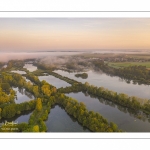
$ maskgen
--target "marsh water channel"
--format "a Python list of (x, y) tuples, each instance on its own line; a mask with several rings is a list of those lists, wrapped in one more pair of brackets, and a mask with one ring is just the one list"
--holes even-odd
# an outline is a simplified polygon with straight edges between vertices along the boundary
[[(119, 78), (121, 77), (114, 76), (110, 76), (102, 72), (98, 72), (91, 70), (87, 71), (86, 73), (88, 74), (88, 78), (84, 79), (75, 77), (75, 74), (78, 74), (74, 72), (72, 73), (70, 73), (66, 71), (58, 70), (53, 71), (61, 75), (75, 80), (83, 83), (87, 82), (92, 85), (99, 87), (103, 87), (116, 92), (119, 93), (124, 93), (130, 96), (136, 96), (141, 98), (150, 99), (150, 85), (146, 85), (142, 84), (141, 85), (137, 84), (135, 84), (131, 81), (132, 82), (128, 83), (123, 79)], [(79, 72), (77, 73), (81, 73), (83, 72)]]
[[(15, 103), (17, 104), (32, 100), (34, 99), (34, 96), (23, 88), (13, 87), (11, 88), (15, 91), (16, 91)], [(15, 116), (15, 117), (8, 119), (0, 119), (0, 123), (4, 123), (6, 121), (11, 122), (11, 121), (19, 123), (25, 122), (27, 123), (29, 119), (31, 114), (32, 114), (32, 111), (27, 111), (23, 113), (23, 114)], [(26, 72), (17, 70), (18, 71), (12, 71), (12, 72), (20, 74), (26, 74)], [(26, 81), (30, 81), (29, 80), (24, 77), (26, 80)]]
[[(125, 131), (130, 132), (150, 132), (150, 120), (149, 116), (147, 116), (141, 113), (140, 114), (132, 111), (132, 110), (122, 107), (111, 102), (103, 99), (99, 99), (97, 98), (91, 97), (87, 94), (85, 94), (81, 92), (77, 93), (74, 93), (66, 94), (67, 96), (72, 97), (76, 99), (80, 102), (84, 102), (88, 110), (91, 111), (98, 112), (110, 122), (111, 121), (117, 124), (119, 128)], [(65, 116), (67, 115), (62, 115), (63, 113), (67, 113), (65, 111), (57, 106), (50, 111), (49, 117), (46, 123), (47, 125), (49, 133), (50, 132), (55, 131), (53, 132), (62, 131), (66, 132), (70, 130), (69, 129), (70, 126), (66, 126), (65, 124), (69, 124), (72, 126), (69, 122), (67, 123), (67, 119), (68, 120)], [(38, 78), (45, 80), (51, 84), (55, 86), (60, 87), (60, 86), (58, 86), (59, 83), (61, 86), (61, 87), (66, 87), (67, 85), (61, 80), (55, 77), (53, 77), (53, 80), (49, 80), (52, 78), (48, 76), (43, 76)], [(53, 82), (58, 80), (58, 83), (53, 84)], [(62, 122), (58, 122), (61, 121), (62, 119)], [(67, 128), (69, 128), (68, 129), (64, 129)], [(123, 82), (122, 80), (121, 83)], [(63, 123), (64, 120), (64, 124)]]
[[(117, 124), (119, 128), (127, 132), (150, 132), (150, 116), (142, 115), (132, 111), (126, 108), (122, 107), (104, 99), (100, 99), (92, 97), (85, 93), (79, 92), (77, 93), (72, 93), (66, 94), (67, 96), (72, 97), (76, 99), (80, 102), (84, 102), (88, 110), (91, 111), (97, 112), (99, 113), (110, 122), (111, 121)], [(102, 86), (111, 90), (115, 91), (119, 93), (123, 93), (127, 94), (131, 96), (137, 96), (143, 98), (150, 98), (150, 86), (146, 85), (140, 85), (131, 83), (127, 83), (123, 80), (118, 77), (112, 77), (104, 73), (91, 71), (88, 71), (88, 77), (87, 79), (77, 78), (74, 76), (76, 73), (69, 73), (65, 71), (60, 70), (56, 70), (55, 72), (63, 76), (70, 77), (68, 78), (74, 79), (83, 83), (88, 82), (91, 84), (99, 87)], [(56, 105), (51, 110), (47, 120), (46, 123), (48, 130), (48, 132), (91, 132), (87, 129), (82, 127), (77, 121), (77, 120), (68, 115), (60, 106)], [(55, 77), (50, 75), (46, 76), (39, 76), (40, 81), (44, 80), (51, 84), (57, 88), (69, 86), (72, 86), (66, 82)], [(18, 117), (21, 119), (27, 120), (27, 115), (29, 120), (29, 114), (23, 115)], [(141, 115), (141, 117), (140, 118), (137, 116)], [(19, 97), (17, 101), (19, 102)], [(17, 87), (16, 90), (18, 90)]]
[(91, 131), (86, 128), (81, 126), (83, 125), (79, 124), (77, 120), (67, 114), (64, 109), (57, 105), (52, 108), (48, 117), (48, 120), (46, 121), (46, 125), (48, 129), (48, 132), (89, 132)]
[[(16, 91), (15, 103), (19, 104), (20, 103), (32, 100), (34, 99), (34, 96), (30, 93), (26, 91), (24, 90), (26, 89), (21, 89), (17, 87), (16, 87), (11, 88), (15, 91)], [(27, 111), (23, 113), (23, 114), (15, 116), (15, 117), (8, 119), (0, 119), (0, 123), (4, 123), (5, 121), (5, 120), (9, 122), (14, 121), (12, 122), (19, 123), (25, 122), (27, 123), (29, 119), (32, 112), (33, 111)]]
[[(88, 110), (98, 112), (110, 122), (111, 121), (117, 124), (119, 128), (125, 131), (130, 132), (149, 132), (150, 130), (150, 116), (145, 115), (145, 114), (133, 112), (132, 110), (122, 107), (106, 100), (102, 99), (100, 99), (88, 96), (85, 94), (81, 92), (77, 93), (73, 93), (67, 94), (65, 95), (72, 97), (76, 99), (80, 102), (80, 101), (84, 102)], [(89, 75), (87, 79), (78, 78), (74, 77), (75, 73), (69, 73), (65, 71), (59, 70), (58, 71), (54, 71), (57, 73), (75, 80), (79, 81), (83, 83), (88, 82), (91, 84), (99, 87), (102, 86), (109, 89), (110, 90), (116, 91), (119, 93), (125, 93), (129, 95), (130, 96), (135, 96), (143, 98), (150, 98), (150, 94), (149, 89), (150, 91), (150, 86), (148, 85), (141, 85), (130, 83), (128, 83), (118, 77), (112, 77), (103, 73), (96, 72), (92, 71), (89, 71), (88, 74)], [(47, 77), (41, 77), (48, 82)], [(66, 85), (61, 86), (65, 88)], [(61, 81), (58, 83), (63, 84)]]

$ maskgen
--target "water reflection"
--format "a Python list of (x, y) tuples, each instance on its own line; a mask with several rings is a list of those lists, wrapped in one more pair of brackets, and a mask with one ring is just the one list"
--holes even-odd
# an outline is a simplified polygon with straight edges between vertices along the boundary
[(23, 88), (13, 87), (13, 90), (17, 91), (16, 92), (16, 96), (15, 103), (20, 103), (24, 102), (29, 101), (32, 99), (34, 99), (34, 96)]
[(94, 111), (99, 113), (110, 122), (111, 121), (117, 124), (119, 128), (125, 131), (130, 132), (150, 132), (150, 126), (149, 122), (150, 116), (147, 115), (142, 113), (143, 112), (136, 112), (130, 109), (126, 108), (125, 108), (110, 101), (106, 100), (102, 98), (98, 99), (99, 98), (94, 98), (94, 96), (85, 96), (85, 94), (81, 92), (77, 93), (74, 93), (66, 94), (67, 96), (72, 97), (76, 99), (80, 102), (86, 103), (85, 104), (86, 106), (89, 111)]
[(28, 123), (28, 121), (30, 117), (30, 116), (32, 113), (31, 109), (30, 111), (26, 111), (19, 115), (16, 115), (16, 116), (12, 118), (6, 119), (0, 119), (0, 123), (4, 123), (5, 121), (6, 120), (8, 122), (13, 122), (11, 121), (20, 123), (24, 122)]
[(62, 80), (60, 80), (60, 79), (50, 75), (46, 76), (38, 76), (38, 77), (40, 81), (44, 80), (48, 82), (50, 84), (56, 87), (57, 88), (69, 86), (72, 86), (70, 84)]
[(31, 72), (35, 71), (36, 69), (37, 71), (37, 67), (30, 63), (26, 63), (23, 68), (25, 68)]
[(48, 129), (48, 132), (90, 132), (89, 130), (78, 123), (76, 119), (70, 116), (66, 113), (64, 109), (57, 105), (52, 108), (48, 117), (48, 120), (46, 121), (46, 125)]
[[(145, 98), (149, 99), (150, 97), (150, 85), (137, 84), (136, 82), (125, 80), (119, 77), (114, 76), (110, 76), (104, 73), (98, 71), (98, 72), (90, 70), (91, 71), (85, 72), (88, 74), (88, 78), (87, 79), (77, 78), (74, 75), (77, 73), (70, 73), (66, 71), (58, 70), (53, 71), (61, 75), (75, 80), (83, 83), (87, 82), (94, 86), (101, 87), (101, 86), (110, 90), (114, 91), (118, 93), (124, 93), (130, 96), (136, 96), (141, 98)], [(83, 72), (78, 72), (81, 73)]]
[(22, 75), (27, 73), (24, 71), (14, 70), (16, 71), (12, 71), (10, 72), (21, 74)]

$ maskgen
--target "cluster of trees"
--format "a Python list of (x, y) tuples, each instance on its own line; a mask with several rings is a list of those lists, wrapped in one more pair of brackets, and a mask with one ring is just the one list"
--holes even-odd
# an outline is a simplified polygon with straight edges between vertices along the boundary
[(69, 63), (71, 62), (67, 63), (66, 64), (66, 68), (70, 70), (76, 70), (77, 68), (77, 64), (76, 64), (73, 62)]
[(72, 86), (63, 88), (59, 88), (58, 91), (61, 93), (81, 92), (82, 91), (83, 93), (87, 93), (92, 96), (99, 98), (103, 98), (107, 100), (111, 101), (124, 107), (132, 109), (135, 111), (137, 111), (141, 110), (146, 113), (149, 114), (150, 114), (150, 100), (146, 99), (144, 99), (137, 97), (133, 96), (129, 96), (126, 94), (122, 93), (118, 93), (107, 89), (103, 87), (98, 87), (91, 85), (87, 82), (84, 83), (86, 84), (79, 83), (81, 84), (73, 84)]
[(34, 83), (39, 86), (41, 85), (41, 83), (37, 76), (34, 75), (30, 73), (26, 74), (24, 76)]
[(8, 83), (11, 85), (9, 86), (23, 87), (26, 82), (26, 80), (19, 74), (15, 73), (9, 74), (5, 72), (2, 72), (2, 78), (4, 82), (4, 83)]
[(16, 92), (12, 89), (11, 88), (9, 84), (10, 83), (5, 83), (5, 82), (1, 77), (0, 79), (0, 106), (2, 104), (9, 103), (13, 103), (15, 98)]
[[(42, 104), (42, 99), (40, 98), (39, 97), (36, 101), (36, 105), (35, 109), (30, 117), (28, 124), (29, 122), (29, 126), (33, 127), (31, 129), (30, 127), (30, 132), (32, 129), (32, 132), (46, 132), (47, 130), (47, 129), (46, 125), (44, 121), (46, 121), (48, 117), (48, 115), (50, 111), (51, 106), (50, 103), (46, 102), (47, 103), (43, 102)], [(35, 127), (39, 129), (37, 130), (35, 130)]]
[(55, 77), (65, 81), (66, 82), (70, 84), (79, 83), (81, 83), (73, 79), (71, 79), (67, 77), (62, 76), (56, 73), (51, 71), (47, 71), (47, 73), (49, 73), (51, 75), (55, 76)]
[[(36, 126), (38, 125), (39, 129), (39, 131), (46, 131), (46, 129), (44, 125), (44, 121), (47, 119), (48, 115), (49, 112), (52, 105), (56, 105), (56, 104), (60, 105), (65, 109), (68, 114), (73, 116), (75, 118), (84, 126), (88, 128), (92, 131), (97, 132), (115, 132), (119, 131), (117, 125), (113, 123), (108, 123), (107, 120), (97, 113), (92, 112), (88, 112), (88, 111), (83, 103), (78, 103), (78, 101), (68, 97), (61, 93), (58, 93), (62, 90), (60, 89), (57, 91), (53, 91), (54, 95), (50, 94), (49, 89), (51, 92), (51, 85), (46, 82), (47, 81), (42, 81), (40, 85), (41, 85), (41, 89), (42, 99), (37, 98), (39, 99), (38, 100), (36, 104), (36, 108), (31, 116), (29, 120), (29, 125)], [(79, 85), (78, 83), (74, 83), (73, 86), (71, 86), (74, 90), (78, 87), (82, 87), (83, 90), (83, 87), (80, 83), (80, 86)]]
[[(38, 70), (31, 73), (33, 73), (32, 75), (30, 74), (25, 75), (25, 76), (35, 83), (39, 85), (33, 78), (36, 78), (38, 77), (36, 76), (33, 77), (33, 74), (35, 75), (45, 75), (42, 73), (46, 73), (50, 75), (55, 76), (55, 77), (65, 81), (66, 82), (70, 84), (79, 83), (81, 83), (77, 81), (69, 78), (67, 77), (65, 77), (52, 71), (53, 70), (55, 69), (53, 68), (54, 69), (49, 69), (51, 68), (47, 67), (43, 64), (40, 64), (38, 63), (36, 64), (38, 68), (39, 68), (43, 70)], [(83, 75), (83, 77), (87, 76), (86, 73), (81, 74)], [(38, 81), (39, 83), (41, 82), (39, 81)]]
[(81, 124), (89, 129), (94, 132), (120, 132), (122, 131), (118, 129), (117, 125), (111, 122), (110, 123), (98, 113), (96, 113), (92, 111), (88, 111), (86, 108), (85, 104), (81, 102), (80, 103), (76, 100), (72, 98), (68, 97), (63, 94), (59, 94), (59, 93), (54, 97), (56, 98), (56, 102), (57, 104), (62, 106), (69, 115), (71, 115), (78, 120)]
[(86, 82), (83, 86), (83, 88), (84, 92), (88, 92), (90, 94), (95, 95), (95, 96), (100, 98), (101, 97), (114, 102), (121, 105), (126, 107), (129, 108), (130, 108), (137, 111), (141, 110), (147, 113), (150, 113), (150, 100), (146, 99), (139, 98), (134, 96), (131, 96), (131, 97), (123, 93), (119, 93), (119, 95), (117, 92), (111, 91), (107, 89), (106, 89), (103, 87), (99, 87), (99, 88), (95, 86), (91, 85), (88, 85), (90, 84)]
[(131, 66), (123, 68), (115, 69), (115, 74), (119, 76), (127, 79), (132, 80), (139, 83), (150, 84), (150, 72), (147, 68), (146, 70), (146, 66)]
[(84, 79), (88, 78), (88, 74), (86, 73), (82, 73), (80, 74), (75, 74), (76, 77), (82, 77), (80, 78)]
[(9, 92), (11, 88), (9, 83), (2, 83), (1, 81), (0, 86), (1, 87), (3, 91), (8, 92)]
[[(99, 114), (92, 111), (88, 111), (83, 103), (78, 103), (78, 101), (68, 97), (63, 94), (58, 92), (57, 89), (45, 81), (39, 81), (38, 77), (37, 77), (32, 74), (27, 74), (26, 77), (30, 79), (34, 84), (29, 83), (31, 82), (26, 82), (24, 78), (20, 75), (15, 73), (11, 74), (3, 73), (2, 78), (11, 85), (14, 85), (19, 87), (23, 87), (34, 94), (37, 98), (36, 100), (33, 100), (19, 104), (11, 104), (5, 105), (1, 108), (0, 112), (1, 118), (11, 118), (15, 116), (16, 115), (18, 115), (27, 110), (34, 110), (31, 116), (30, 117), (28, 124), (24, 123), (18, 125), (19, 131), (36, 132), (44, 132), (48, 129), (47, 128), (44, 121), (48, 118), (48, 114), (50, 111), (52, 105), (56, 105), (56, 104), (60, 105), (65, 109), (68, 114), (73, 116), (75, 118), (84, 126), (95, 132), (117, 132), (122, 130), (119, 130), (116, 124), (112, 123), (108, 123), (108, 121)], [(72, 82), (73, 86), (72, 87), (74, 91), (76, 89), (76, 87), (81, 87), (82, 90), (85, 89), (85, 86), (79, 82), (77, 82), (74, 80)]]
[(141, 65), (139, 66), (135, 65), (136, 66), (132, 66), (121, 68), (114, 68), (109, 66), (105, 63), (103, 62), (105, 61), (93, 61), (93, 63), (96, 68), (100, 69), (106, 73), (109, 73), (107, 74), (118, 76), (129, 80), (133, 80), (136, 84), (137, 81), (140, 85), (141, 83), (146, 84), (150, 84), (150, 70), (146, 69), (146, 66), (141, 66)]
[(20, 113), (25, 111), (32, 110), (35, 108), (35, 100), (30, 100), (30, 101), (18, 104), (12, 103), (14, 104), (9, 104), (8, 106), (8, 104), (3, 107), (1, 107), (1, 114), (0, 112), (1, 116), (0, 117), (3, 118), (11, 118), (15, 116), (16, 115), (22, 114)]
[(56, 69), (56, 67), (51, 65), (48, 65), (43, 63), (37, 62), (32, 63), (38, 67), (38, 69), (47, 70), (48, 70), (52, 71)]
[(11, 88), (10, 93), (9, 95), (4, 92), (0, 86), (0, 105), (6, 103), (13, 103), (15, 98), (15, 94), (16, 94), (14, 90), (12, 90)]
[(72, 84), (72, 86), (66, 87), (64, 88), (62, 87), (58, 89), (58, 92), (62, 93), (66, 93), (77, 92), (83, 91), (83, 85), (80, 83), (76, 83)]
[(11, 60), (7, 63), (7, 67), (6, 68), (2, 68), (2, 71), (6, 71), (13, 68), (16, 69), (22, 69), (24, 65), (24, 61), (20, 60)]

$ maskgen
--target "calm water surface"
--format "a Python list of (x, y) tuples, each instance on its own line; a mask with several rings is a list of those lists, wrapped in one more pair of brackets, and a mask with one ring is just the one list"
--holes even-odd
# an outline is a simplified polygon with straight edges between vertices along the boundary
[(55, 72), (64, 76), (68, 77), (77, 81), (79, 81), (83, 83), (87, 82), (94, 86), (101, 87), (101, 86), (108, 89), (109, 90), (115, 91), (119, 93), (124, 93), (130, 96), (137, 96), (137, 97), (150, 99), (150, 85), (141, 85), (130, 83), (129, 84), (125, 82), (126, 81), (118, 77), (113, 76), (113, 77), (101, 72), (99, 72), (91, 71), (91, 70), (87, 72), (88, 74), (88, 78), (86, 79), (79, 78), (75, 77), (75, 74), (77, 73), (70, 73), (65, 71), (59, 70), (57, 70), (53, 72)]
[(48, 117), (48, 120), (46, 121), (46, 125), (48, 129), (47, 133), (48, 132), (90, 132), (89, 130), (81, 126), (76, 120), (76, 119), (73, 118), (68, 115), (65, 111), (65, 110), (60, 107), (60, 106), (57, 105), (53, 108), (52, 108)]
[(25, 68), (31, 72), (35, 71), (36, 69), (37, 71), (37, 67), (32, 64), (28, 63), (26, 63), (23, 68)]
[(17, 92), (17, 97), (16, 95), (15, 103), (19, 104), (20, 103), (32, 100), (34, 99), (34, 96), (30, 93), (25, 90), (26, 89), (21, 89), (17, 87), (18, 88), (14, 87), (12, 89)]
[(38, 77), (40, 81), (44, 80), (48, 82), (50, 84), (56, 87), (57, 88), (69, 86), (72, 86), (70, 84), (62, 80), (60, 80), (60, 79), (50, 75), (46, 76), (38, 76)]
[(11, 71), (11, 72), (20, 74), (23, 75), (21, 74), (26, 74), (26, 72), (25, 71), (15, 70), (16, 71)]
[(28, 123), (28, 121), (30, 117), (30, 116), (32, 113), (32, 111), (28, 111), (26, 112), (21, 115), (19, 115), (15, 117), (9, 119), (0, 119), (0, 123), (4, 123), (5, 121), (6, 120), (8, 122), (12, 122), (12, 121), (19, 124), (19, 123), (23, 123), (24, 122)]
[[(100, 100), (96, 98), (91, 98), (90, 96), (86, 95), (81, 92), (77, 93), (73, 93), (67, 94), (66, 95), (74, 98), (81, 102), (81, 101), (85, 103), (88, 110), (92, 110), (93, 111), (98, 112), (109, 121), (111, 121), (117, 124), (119, 128), (125, 130), (123, 131), (132, 132), (150, 132), (150, 122), (149, 124), (150, 119), (146, 118), (138, 119), (134, 113), (120, 106), (114, 104), (114, 103), (106, 101), (102, 99)], [(96, 72), (92, 71), (88, 71), (88, 78), (86, 79), (78, 78), (74, 77), (75, 73), (69, 73), (65, 71), (58, 70), (54, 72), (73, 79), (74, 79), (83, 83), (88, 82), (94, 85), (99, 87), (102, 86), (111, 90), (116, 91), (119, 93), (125, 93), (131, 96), (132, 95), (144, 98), (149, 98), (150, 96), (150, 87), (146, 85), (136, 85), (131, 82), (130, 84), (126, 83), (123, 79), (122, 81), (119, 77), (113, 77), (109, 76), (104, 73)], [(52, 108), (50, 113), (46, 122), (46, 124), (48, 128), (48, 132), (90, 132), (89, 130), (84, 128), (74, 119), (68, 115), (65, 111), (65, 110), (58, 106), (54, 106), (56, 107)], [(63, 87), (70, 86), (68, 83), (50, 75), (48, 76), (39, 76), (40, 81), (44, 80), (53, 85), (57, 88)], [(19, 92), (19, 90), (17, 89), (20, 94), (20, 98), (22, 93), (23, 96), (24, 92), (24, 91)], [(25, 97), (21, 99), (23, 101), (28, 97)], [(22, 116), (19, 117), (23, 117), (23, 114)]]
[(110, 122), (111, 121), (117, 124), (119, 128), (120, 129), (121, 129), (128, 132), (150, 132), (150, 117), (148, 122), (148, 118), (146, 118), (146, 117), (141, 120), (136, 117), (133, 112), (131, 112), (126, 109), (111, 102), (106, 101), (103, 99), (100, 100), (96, 98), (91, 98), (90, 96), (86, 96), (81, 92), (77, 93), (75, 93), (65, 94), (68, 96), (76, 99), (80, 102), (86, 103), (85, 104), (86, 106), (89, 111), (92, 111), (100, 113), (100, 114)]

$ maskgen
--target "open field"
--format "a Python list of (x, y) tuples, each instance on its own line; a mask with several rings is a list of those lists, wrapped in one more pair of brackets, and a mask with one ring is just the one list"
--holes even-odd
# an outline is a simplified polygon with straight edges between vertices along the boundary
[(150, 62), (112, 62), (114, 63), (110, 62), (109, 61), (108, 65), (115, 68), (119, 68), (131, 66), (136, 66), (134, 65), (140, 66), (138, 65), (146, 66), (147, 69), (150, 69)]
[(150, 54), (126, 54), (125, 57), (128, 58), (141, 59), (149, 60), (150, 58)]
[(84, 58), (103, 58), (101, 59), (106, 58), (110, 58), (114, 57), (123, 56), (122, 54), (110, 53), (85, 53), (81, 54), (78, 54), (74, 56), (82, 56)]

